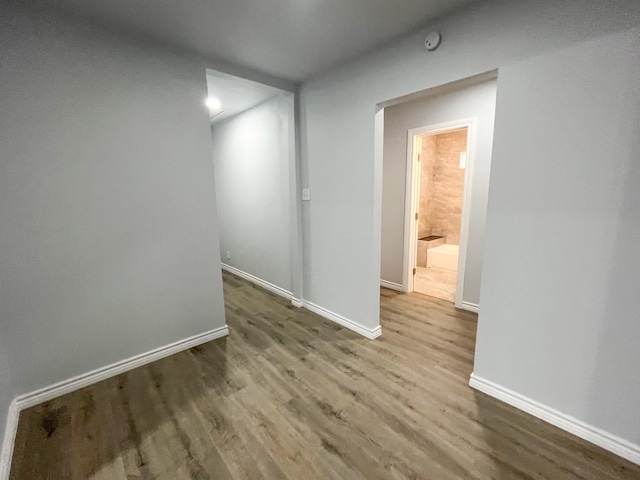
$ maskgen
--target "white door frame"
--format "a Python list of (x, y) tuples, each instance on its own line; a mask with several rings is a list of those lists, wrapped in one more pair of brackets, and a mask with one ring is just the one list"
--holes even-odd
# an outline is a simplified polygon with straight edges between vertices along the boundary
[(419, 211), (420, 183), (420, 171), (418, 159), (420, 136), (437, 134), (467, 128), (467, 154), (463, 200), (460, 231), (460, 241), (455, 304), (456, 308), (470, 309), (463, 304), (464, 279), (468, 239), (471, 201), (473, 161), (475, 156), (476, 117), (416, 128), (408, 130), (406, 182), (405, 189), (406, 194), (405, 203), (405, 221), (403, 267), (403, 292), (412, 292), (414, 287), (413, 269), (417, 262), (417, 224), (416, 215)]

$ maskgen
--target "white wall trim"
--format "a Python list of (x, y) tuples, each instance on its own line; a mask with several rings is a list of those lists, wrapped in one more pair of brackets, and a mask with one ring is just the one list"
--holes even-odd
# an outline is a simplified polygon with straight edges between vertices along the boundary
[(477, 119), (473, 117), (438, 124), (409, 129), (407, 133), (407, 160), (405, 178), (405, 224), (404, 228), (405, 236), (403, 255), (403, 291), (412, 292), (414, 288), (413, 268), (416, 264), (417, 252), (418, 224), (415, 217), (419, 212), (420, 190), (420, 168), (418, 157), (422, 135), (435, 135), (466, 128), (467, 132), (467, 164), (465, 168), (465, 179), (463, 195), (463, 203), (460, 230), (460, 239), (455, 300), (455, 306), (463, 309), (464, 283), (466, 264), (466, 255), (470, 218), (472, 182), (473, 178), (472, 174), (476, 148), (476, 129)]
[(163, 358), (202, 344), (228, 335), (228, 327), (225, 326), (196, 335), (115, 363), (52, 385), (28, 394), (17, 397), (16, 402), (20, 410), (23, 410), (101, 381)]
[(418, 230), (415, 217), (419, 211), (420, 181), (420, 169), (418, 161), (419, 150), (421, 150), (421, 138), (413, 133), (413, 129), (407, 132), (407, 155), (405, 181), (404, 239), (403, 258), (403, 291), (408, 293), (413, 291), (414, 280), (412, 270), (415, 266), (417, 261), (417, 240)]
[(311, 302), (304, 301), (304, 307), (309, 310), (329, 320), (355, 332), (369, 339), (374, 339), (380, 336), (382, 332), (380, 325), (373, 329), (366, 328), (360, 324), (338, 314), (317, 305)]
[(11, 464), (20, 411), (15, 399), (11, 403), (8, 412), (2, 447), (0, 454), (0, 480), (8, 480), (9, 478)]
[(228, 335), (229, 331), (227, 325), (220, 327), (158, 348), (69, 379), (54, 384), (27, 394), (18, 396), (10, 405), (0, 460), (0, 480), (8, 480), (11, 462), (20, 411), (107, 379), (174, 354), (202, 344)]
[(458, 308), (476, 313), (479, 313), (479, 306), (480, 305), (465, 301), (462, 301), (460, 305), (461, 306), (455, 306)]
[(467, 136), (467, 162), (465, 170), (465, 178), (463, 192), (463, 201), (460, 230), (460, 240), (455, 299), (455, 307), (464, 308), (464, 291), (466, 267), (468, 240), (470, 225), (471, 203), (473, 196), (473, 175), (477, 145), (476, 139), (477, 123), (477, 118), (468, 119)]
[(229, 265), (222, 263), (221, 265), (223, 270), (227, 271), (236, 275), (265, 289), (271, 292), (281, 296), (293, 302), (294, 298), (293, 293), (271, 283)]
[(380, 326), (370, 329), (325, 308), (302, 299), (295, 298), (292, 293), (252, 275), (223, 263), (222, 269), (234, 274), (265, 289), (281, 296), (291, 301), (292, 305), (299, 307), (303, 307), (323, 317), (355, 332), (369, 339), (374, 339), (380, 336), (382, 332)]
[[(290, 95), (290, 101), (288, 105), (288, 123), (289, 175), (290, 197), (290, 224), (291, 246), (291, 286), (294, 299), (301, 298), (304, 290), (303, 251), (302, 195), (302, 182), (299, 137), (299, 94)], [(302, 304), (298, 305), (293, 304), (301, 308)]]
[(380, 279), (380, 286), (384, 288), (390, 289), (403, 292), (403, 285), (397, 283), (384, 280)]
[(592, 443), (618, 455), (640, 466), (640, 446), (630, 442), (561, 412), (476, 375), (472, 373), (470, 377), (469, 385), (473, 388), (530, 414), (562, 429)]

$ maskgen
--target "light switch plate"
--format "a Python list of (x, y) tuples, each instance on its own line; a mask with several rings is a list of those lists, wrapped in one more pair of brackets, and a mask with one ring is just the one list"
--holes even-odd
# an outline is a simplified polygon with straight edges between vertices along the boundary
[(460, 164), (459, 164), (461, 169), (465, 169), (466, 168), (467, 160), (467, 152), (461, 152), (460, 155)]
[(302, 200), (305, 201), (310, 201), (310, 189), (308, 188), (304, 188), (306, 189), (302, 189)]

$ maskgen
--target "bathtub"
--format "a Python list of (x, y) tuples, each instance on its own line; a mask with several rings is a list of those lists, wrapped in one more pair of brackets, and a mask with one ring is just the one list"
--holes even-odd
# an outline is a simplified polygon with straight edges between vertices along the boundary
[(458, 265), (459, 245), (444, 244), (427, 250), (427, 268), (433, 268), (457, 272)]

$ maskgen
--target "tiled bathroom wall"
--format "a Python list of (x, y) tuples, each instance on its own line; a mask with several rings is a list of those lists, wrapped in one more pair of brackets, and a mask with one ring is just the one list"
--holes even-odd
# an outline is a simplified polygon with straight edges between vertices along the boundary
[(419, 226), (418, 230), (419, 238), (431, 235), (445, 236), (448, 244), (459, 244), (461, 219), (464, 189), (465, 169), (460, 168), (460, 153), (467, 151), (467, 129), (422, 137), (420, 193)]

